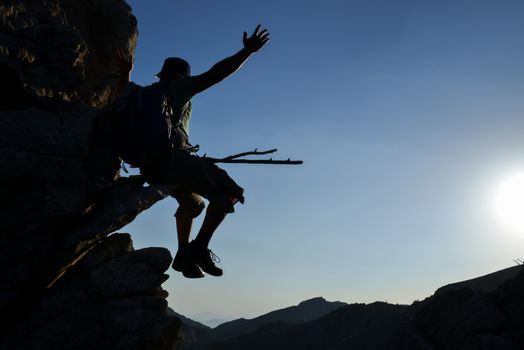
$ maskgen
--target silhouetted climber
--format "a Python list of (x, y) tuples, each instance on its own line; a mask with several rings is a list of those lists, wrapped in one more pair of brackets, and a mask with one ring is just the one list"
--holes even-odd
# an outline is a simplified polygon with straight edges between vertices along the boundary
[[(162, 69), (157, 75), (159, 82), (143, 88), (138, 98), (146, 100), (159, 91), (165, 97), (156, 104), (168, 104), (160, 107), (165, 115), (169, 146), (163, 151), (156, 151), (141, 150), (139, 156), (140, 171), (149, 183), (168, 183), (176, 185), (176, 190), (172, 195), (180, 203), (175, 215), (178, 238), (178, 250), (171, 266), (188, 278), (205, 277), (201, 270), (213, 276), (221, 276), (224, 271), (215, 265), (216, 257), (208, 247), (213, 234), (228, 213), (234, 212), (234, 204), (238, 202), (244, 203), (243, 189), (232, 180), (225, 171), (219, 168), (210, 160), (194, 155), (195, 148), (189, 143), (189, 124), (191, 117), (191, 97), (218, 83), (238, 70), (251, 55), (261, 49), (269, 40), (269, 32), (258, 25), (250, 37), (245, 31), (243, 37), (243, 48), (235, 54), (217, 63), (209, 70), (203, 74), (192, 76), (190, 64), (177, 56), (165, 59)], [(121, 90), (130, 80), (130, 73), (132, 69), (132, 62), (119, 51), (114, 57), (121, 70), (121, 80), (119, 84)], [(206, 208), (202, 197), (206, 198), (209, 202), (203, 223), (195, 239), (189, 242), (193, 220)]]

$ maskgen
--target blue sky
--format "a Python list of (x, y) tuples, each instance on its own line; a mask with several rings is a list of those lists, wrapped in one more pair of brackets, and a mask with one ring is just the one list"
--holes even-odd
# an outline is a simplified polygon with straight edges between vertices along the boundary
[[(377, 300), (405, 303), (428, 296), (443, 284), (484, 274), (511, 265), (514, 258), (523, 257), (524, 233), (509, 230), (494, 216), (493, 203), (497, 187), (506, 178), (524, 170), (524, 63), (524, 5), (523, 1), (445, 0), (401, 0), (255, 1), (247, 0), (199, 1), (128, 1), (137, 19), (140, 32), (132, 80), (143, 85), (152, 83), (166, 56), (181, 56), (190, 62), (195, 75), (242, 48), (242, 31), (252, 31), (259, 22), (270, 30), (272, 40), (234, 76), (194, 98), (190, 140), (209, 155), (222, 156), (254, 149), (279, 148), (279, 157), (305, 160), (302, 166), (225, 165), (231, 176), (246, 189), (246, 204), (228, 217), (212, 240), (211, 248), (221, 257), (224, 277), (188, 280), (173, 272), (164, 286), (170, 293), (169, 303), (177, 312), (202, 319), (205, 312), (227, 318), (250, 317), (315, 296), (348, 302), (371, 302)], [(136, 247), (163, 246), (176, 253), (175, 200), (166, 199), (142, 215), (124, 230), (132, 233)]]

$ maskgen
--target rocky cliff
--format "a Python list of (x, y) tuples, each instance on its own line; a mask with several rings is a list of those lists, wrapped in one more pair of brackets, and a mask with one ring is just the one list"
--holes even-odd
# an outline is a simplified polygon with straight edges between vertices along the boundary
[(114, 233), (135, 218), (140, 212), (166, 196), (166, 188), (145, 187), (139, 178), (118, 178), (119, 161), (96, 126), (103, 107), (115, 97), (119, 73), (112, 60), (115, 49), (121, 49), (133, 56), (138, 33), (136, 23), (129, 6), (123, 0), (3, 0), (0, 4), (0, 181), (2, 230), (0, 246), (1, 277), (0, 284), (0, 349), (171, 349), (176, 340), (179, 320), (167, 313), (166, 293), (161, 287), (171, 260), (170, 252), (163, 248), (133, 249), (130, 235)]

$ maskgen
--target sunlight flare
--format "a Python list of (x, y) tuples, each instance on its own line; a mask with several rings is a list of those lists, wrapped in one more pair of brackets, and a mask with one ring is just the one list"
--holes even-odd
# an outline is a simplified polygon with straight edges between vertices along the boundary
[(508, 178), (502, 183), (498, 189), (495, 200), (495, 210), (502, 223), (510, 229), (519, 232), (524, 233), (524, 171)]

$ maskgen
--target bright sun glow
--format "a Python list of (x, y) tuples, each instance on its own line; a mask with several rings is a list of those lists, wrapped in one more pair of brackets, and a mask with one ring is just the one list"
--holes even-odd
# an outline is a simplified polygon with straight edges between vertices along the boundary
[(509, 228), (519, 232), (524, 233), (524, 171), (507, 179), (501, 184), (496, 195), (495, 203), (495, 207), (497, 214), (503, 223)]

